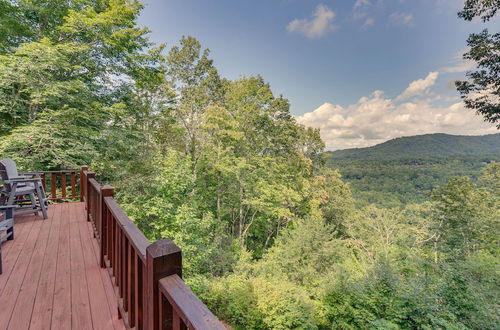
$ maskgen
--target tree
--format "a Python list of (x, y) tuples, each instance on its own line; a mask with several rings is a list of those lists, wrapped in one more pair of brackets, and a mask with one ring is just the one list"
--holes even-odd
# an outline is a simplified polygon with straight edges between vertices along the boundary
[(200, 42), (192, 37), (181, 37), (180, 46), (175, 46), (170, 49), (166, 58), (166, 62), (167, 78), (177, 95), (177, 100), (172, 114), (178, 126), (182, 127), (185, 133), (184, 146), (184, 152), (190, 155), (192, 163), (193, 173), (196, 173), (196, 169), (199, 156), (199, 149), (201, 134), (200, 126), (202, 123), (202, 117), (205, 110), (210, 106), (219, 105), (223, 92), (223, 83), (216, 69), (213, 65), (213, 60), (209, 58), (210, 51), (207, 49), (202, 50)]
[(339, 172), (325, 167), (317, 177), (313, 181), (313, 187), (318, 187), (316, 200), (320, 202), (319, 207), (323, 217), (328, 225), (333, 225), (338, 234), (342, 235), (346, 233), (346, 226), (349, 221), (351, 221), (354, 214), (354, 200), (348, 185), (343, 181)]
[[(0, 152), (22, 161), (22, 165), (35, 169), (53, 169), (84, 164), (98, 164), (110, 146), (101, 142), (110, 136), (120, 136), (110, 132), (115, 130), (147, 130), (153, 120), (150, 115), (161, 112), (164, 100), (169, 98), (164, 75), (160, 64), (162, 47), (152, 48), (148, 40), (148, 30), (136, 26), (136, 20), (142, 7), (139, 1), (110, 0), (100, 1), (81, 0), (67, 1), (12, 1), (11, 5), (1, 4), (8, 11), (5, 15), (15, 16), (17, 22), (25, 27), (5, 38), (0, 39), (0, 72), (0, 135), (6, 136), (0, 146)], [(10, 31), (13, 25), (12, 20), (0, 21), (0, 29)], [(25, 140), (26, 144), (21, 145), (17, 142)], [(136, 137), (141, 134), (130, 134)]]
[(432, 193), (432, 198), (435, 203), (433, 216), (436, 239), (438, 250), (450, 260), (461, 260), (465, 257), (482, 249), (494, 246), (495, 242), (494, 234), (498, 227), (497, 217), (498, 213), (495, 206), (494, 199), (491, 193), (485, 189), (476, 187), (467, 177), (458, 177), (452, 179), (444, 186), (434, 190)]
[[(477, 64), (477, 71), (468, 71), (466, 75), (469, 80), (456, 82), (456, 87), (465, 103), (468, 108), (476, 110), (477, 113), (482, 115), (486, 121), (497, 124), (497, 128), (500, 128), (500, 33), (490, 34), (486, 28), (480, 33), (475, 33), (470, 35), (467, 41), (470, 50), (462, 56), (467, 60), (474, 60)], [(478, 16), (485, 22), (493, 18), (500, 6), (499, 0), (466, 0), (463, 11), (459, 12), (459, 17), (469, 21)]]
[(492, 18), (500, 7), (498, 0), (466, 0), (464, 4), (464, 9), (458, 13), (458, 16), (468, 21), (470, 21), (474, 18), (479, 16), (484, 22)]

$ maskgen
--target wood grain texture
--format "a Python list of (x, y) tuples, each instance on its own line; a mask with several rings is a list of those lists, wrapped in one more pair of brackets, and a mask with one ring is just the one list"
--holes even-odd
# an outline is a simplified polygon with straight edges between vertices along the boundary
[[(182, 256), (180, 248), (171, 240), (165, 239), (151, 243), (114, 200), (114, 189), (108, 185), (102, 186), (95, 180), (95, 174), (82, 167), (79, 183), (80, 202), (50, 205), (48, 221), (34, 216), (15, 217), (16, 239), (3, 244), (5, 272), (0, 278), (0, 329), (122, 329), (126, 328), (155, 330), (167, 328), (182, 329), (224, 329), (223, 325), (191, 291), (182, 280)], [(56, 200), (76, 197), (76, 170), (44, 172), (43, 176), (50, 175), (52, 199)], [(68, 197), (67, 179), (71, 183), (71, 191)]]
[[(40, 277), (30, 324), (30, 329), (38, 330), (50, 329), (53, 306), (54, 293), (57, 265), (57, 258), (52, 257), (58, 254), (61, 221), (62, 207), (58, 207), (54, 211), (51, 228), (49, 236), (49, 240), (44, 258), (44, 261)], [(48, 208), (50, 213), (53, 208)], [(49, 220), (51, 214), (49, 213)]]
[[(44, 260), (46, 256), (46, 250), (50, 232), (52, 227), (53, 221), (52, 221), (46, 225), (42, 225), (40, 230), (34, 250), (23, 281), (20, 290), (13, 313), (15, 317), (11, 317), (9, 324), (8, 329), (28, 329), (30, 322), (32, 313)], [(53, 210), (50, 210), (48, 214), (52, 217)]]
[(4, 272), (0, 277), (0, 329), (125, 329), (124, 325), (117, 315), (116, 297), (107, 271), (99, 266), (99, 247), (92, 234), (92, 228), (86, 220), (83, 202), (51, 205), (49, 209), (49, 219), (45, 220), (32, 215), (16, 216), (15, 221), (16, 236), (14, 240), (5, 242), (2, 247), (4, 266)]

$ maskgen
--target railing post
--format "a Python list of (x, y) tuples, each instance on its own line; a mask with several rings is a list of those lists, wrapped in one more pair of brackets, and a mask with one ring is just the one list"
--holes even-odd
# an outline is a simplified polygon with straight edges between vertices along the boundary
[(105, 262), (104, 257), (107, 252), (106, 250), (107, 246), (107, 237), (108, 237), (107, 233), (108, 227), (107, 210), (104, 198), (107, 197), (114, 197), (114, 188), (109, 185), (105, 185), (101, 187), (100, 196), (100, 208), (99, 212), (100, 216), (100, 226), (99, 230), (100, 240), (100, 266), (105, 269)]
[(159, 292), (158, 286), (160, 278), (175, 274), (182, 276), (182, 263), (181, 250), (174, 242), (169, 239), (165, 239), (152, 243), (146, 250), (146, 300), (145, 298), (146, 308), (145, 316), (146, 322), (146, 329), (151, 330), (160, 330), (160, 309), (158, 296)]
[(92, 205), (91, 197), (91, 193), (92, 189), (89, 189), (89, 181), (91, 178), (95, 178), (95, 173), (93, 172), (87, 172), (86, 177), (86, 181), (85, 185), (86, 189), (86, 196), (87, 216), (87, 221), (91, 221), (90, 215), (92, 211), (92, 208), (96, 206)]
[(88, 170), (88, 166), (83, 166), (81, 167), (80, 178), (80, 201), (83, 203), (86, 190), (86, 184), (87, 182), (85, 174)]

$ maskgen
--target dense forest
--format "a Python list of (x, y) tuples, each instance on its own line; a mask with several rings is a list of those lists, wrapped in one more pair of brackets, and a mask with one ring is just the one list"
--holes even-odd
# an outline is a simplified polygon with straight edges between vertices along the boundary
[(326, 161), (328, 166), (340, 171), (344, 180), (350, 183), (350, 187), (359, 207), (374, 204), (385, 207), (401, 207), (410, 203), (421, 203), (430, 200), (432, 190), (443, 185), (454, 176), (467, 176), (476, 182), (485, 166), (494, 161), (500, 161), (500, 134), (494, 134), (483, 136), (457, 136), (442, 134), (430, 134), (418, 136), (408, 137), (394, 139), (372, 147), (341, 150), (327, 153)]
[(494, 162), (484, 167), (476, 181), (466, 177), (453, 177), (432, 190), (428, 201), (391, 208), (358, 204), (339, 171), (328, 168), (319, 131), (299, 125), (289, 111), (288, 99), (273, 94), (271, 87), (260, 75), (229, 80), (220, 75), (208, 51), (194, 37), (183, 37), (177, 45), (154, 45), (149, 39), (149, 31), (136, 23), (143, 5), (137, 0), (0, 0), (0, 154), (15, 159), (23, 170), (49, 170), (76, 167), (85, 163), (98, 172), (100, 179), (116, 187), (121, 205), (150, 239), (171, 238), (183, 249), (184, 279), (218, 317), (236, 329), (492, 329), (500, 327), (498, 237), (500, 210), (500, 163)]

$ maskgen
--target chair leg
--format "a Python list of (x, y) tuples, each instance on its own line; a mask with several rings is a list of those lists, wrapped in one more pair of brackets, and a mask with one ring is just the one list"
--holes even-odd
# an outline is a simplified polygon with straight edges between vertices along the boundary
[(36, 192), (38, 196), (39, 200), (40, 208), (42, 212), (44, 220), (48, 218), (47, 211), (47, 209), (46, 198), (44, 193), (43, 190), (39, 184), (36, 184), (35, 186)]
[[(5, 214), (5, 218), (8, 219), (12, 219), (12, 226), (7, 230), (7, 234), (8, 236), (7, 240), (14, 240), (14, 214), (12, 209), (7, 209)], [(1, 245), (0, 248), (1, 250)]]
[(29, 195), (32, 207), (33, 207), (34, 211), (34, 215), (37, 216), (38, 216), (38, 208), (36, 204), (36, 200), (35, 195), (34, 193), (30, 193)]
[(14, 205), (16, 197), (15, 194), (16, 194), (17, 186), (17, 182), (13, 183), (9, 196), (7, 200), (7, 204), (5, 205)]

